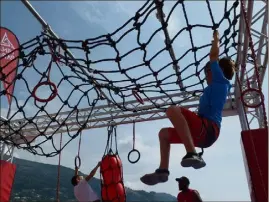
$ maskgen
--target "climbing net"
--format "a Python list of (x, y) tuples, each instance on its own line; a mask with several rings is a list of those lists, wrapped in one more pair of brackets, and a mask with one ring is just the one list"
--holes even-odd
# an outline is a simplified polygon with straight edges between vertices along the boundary
[[(126, 101), (135, 99), (143, 104), (145, 98), (152, 103), (153, 108), (146, 108), (150, 110), (156, 108), (166, 109), (170, 104), (180, 104), (193, 97), (200, 96), (203, 91), (205, 78), (203, 68), (208, 59), (211, 41), (204, 42), (202, 32), (212, 32), (217, 29), (224, 31), (220, 33), (221, 49), (220, 56), (234, 57), (236, 54), (239, 12), (237, 8), (239, 4), (238, 0), (231, 3), (225, 0), (222, 18), (214, 20), (212, 6), (208, 0), (202, 2), (208, 11), (211, 24), (192, 24), (187, 12), (189, 3), (181, 0), (174, 2), (168, 13), (164, 13), (166, 2), (157, 0), (153, 1), (147, 0), (135, 14), (120, 27), (111, 33), (83, 40), (66, 40), (52, 37), (46, 29), (40, 35), (20, 45), (19, 49), (12, 52), (19, 51), (18, 57), (21, 61), (17, 69), (17, 76), (11, 81), (5, 79), (12, 73), (4, 74), (5, 65), (0, 68), (1, 79), (9, 86), (15, 83), (18, 93), (11, 94), (5, 89), (1, 89), (0, 96), (10, 96), (14, 99), (11, 109), (12, 113), (7, 119), (0, 122), (1, 131), (4, 131), (5, 136), (0, 136), (1, 141), (27, 150), (35, 155), (55, 156), (61, 151), (53, 144), (53, 136), (62, 128), (66, 128), (69, 140), (60, 148), (63, 149), (71, 141), (78, 136), (85, 127), (91, 116), (93, 108), (104, 101), (116, 106), (121, 110), (137, 112), (136, 108), (130, 108), (125, 105)], [(173, 38), (169, 34), (168, 28), (172, 17), (175, 12), (182, 12), (182, 20), (186, 25), (174, 33)], [(32, 140), (18, 145), (13, 137), (18, 136), (24, 139), (28, 128), (33, 128), (38, 132)], [(73, 133), (69, 132), (66, 122), (71, 114), (76, 114), (77, 124), (81, 126), (77, 132)], [(161, 94), (170, 99), (170, 103), (160, 106), (150, 98)], [(146, 30), (151, 28), (146, 24), (152, 16), (157, 17), (159, 26), (151, 33)], [(44, 152), (41, 144), (50, 141), (55, 151), (51, 152)], [(33, 120), (38, 116), (44, 116), (49, 117), (49, 121), (38, 123)], [(200, 46), (193, 36), (193, 31), (200, 29)], [(83, 119), (78, 120), (81, 112), (87, 107), (91, 109)], [(51, 127), (57, 121), (59, 128), (53, 128), (54, 132), (50, 135), (45, 134)], [(170, 93), (183, 92), (184, 96), (177, 98), (171, 98)], [(135, 47), (129, 47), (129, 50), (122, 50), (125, 43), (135, 44)], [(68, 116), (61, 118), (61, 112), (70, 111)], [(15, 125), (12, 121), (19, 119), (21, 120), (19, 125)], [(183, 36), (189, 38), (189, 49)], [(76, 56), (75, 58), (69, 53), (70, 49)], [(36, 141), (37, 137), (42, 137), (42, 141)], [(129, 37), (133, 43), (125, 40)], [(202, 13), (204, 17), (208, 13)], [(5, 54), (2, 58), (9, 56)]]

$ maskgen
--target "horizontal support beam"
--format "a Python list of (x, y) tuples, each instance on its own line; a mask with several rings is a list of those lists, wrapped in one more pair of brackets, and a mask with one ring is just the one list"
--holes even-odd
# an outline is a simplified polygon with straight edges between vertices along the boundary
[[(119, 110), (116, 106), (110, 105), (104, 105), (95, 107), (90, 115), (89, 110), (83, 108), (83, 111), (75, 112), (62, 112), (59, 116), (55, 117), (53, 115), (47, 116), (43, 115), (35, 118), (33, 121), (34, 124), (29, 124), (27, 120), (21, 119), (15, 120), (10, 123), (13, 127), (12, 130), (20, 130), (24, 136), (36, 134), (37, 136), (41, 131), (45, 133), (45, 135), (49, 135), (57, 133), (72, 132), (77, 132), (82, 125), (86, 123), (86, 129), (97, 128), (109, 126), (112, 119), (117, 125), (122, 124), (126, 124), (130, 123), (134, 120), (137, 122), (148, 121), (166, 118), (165, 111), (164, 109), (154, 109), (135, 112), (127, 111), (123, 111)], [(235, 103), (233, 98), (227, 100), (223, 113), (223, 116), (233, 116), (238, 114), (235, 108)], [(190, 109), (193, 111), (197, 110), (199, 97), (195, 97), (187, 100), (182, 107)], [(160, 105), (164, 104), (168, 105), (172, 104), (167, 97), (161, 96), (155, 98), (156, 102), (159, 97)], [(125, 103), (128, 105), (137, 105), (137, 109), (138, 108), (148, 107), (142, 105), (136, 101), (130, 101)], [(172, 97), (177, 97), (180, 95), (175, 93)], [(52, 123), (52, 117), (56, 119), (56, 121)], [(64, 126), (60, 125), (65, 122)], [(88, 117), (90, 117), (87, 122), (86, 121)], [(230, 97), (234, 97), (231, 94)], [(7, 131), (5, 134), (7, 135)]]

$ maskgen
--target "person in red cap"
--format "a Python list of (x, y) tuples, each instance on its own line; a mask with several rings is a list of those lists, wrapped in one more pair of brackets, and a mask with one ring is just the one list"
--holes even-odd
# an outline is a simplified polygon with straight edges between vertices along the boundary
[(180, 177), (182, 178), (176, 178), (177, 183), (178, 181), (178, 186), (180, 191), (177, 197), (177, 201), (180, 202), (202, 202), (202, 200), (198, 191), (196, 190), (190, 189), (189, 186), (190, 182), (188, 178), (184, 176)]

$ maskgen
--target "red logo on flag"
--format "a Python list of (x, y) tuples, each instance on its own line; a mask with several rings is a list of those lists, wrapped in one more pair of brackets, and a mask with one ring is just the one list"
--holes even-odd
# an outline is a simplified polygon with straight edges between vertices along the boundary
[[(15, 81), (14, 80), (16, 76), (17, 72), (17, 69), (19, 61), (19, 42), (15, 34), (6, 28), (0, 26), (0, 77), (3, 82), (3, 85), (8, 94), (7, 93), (7, 98), (10, 105), (11, 103), (11, 95), (13, 94)], [(3, 78), (1, 74), (5, 74), (5, 78)]]

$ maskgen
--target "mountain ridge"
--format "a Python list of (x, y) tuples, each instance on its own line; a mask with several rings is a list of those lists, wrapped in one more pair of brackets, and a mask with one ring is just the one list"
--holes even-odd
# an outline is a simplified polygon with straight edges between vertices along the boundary
[[(22, 159), (14, 158), (13, 162), (17, 167), (11, 197), (12, 202), (23, 201), (27, 202), (34, 201), (56, 201), (56, 190), (58, 170), (57, 171), (58, 166), (30, 161)], [(136, 201), (176, 201), (176, 197), (166, 193), (154, 192), (147, 192), (143, 190), (134, 190), (126, 186), (126, 194), (127, 202)], [(60, 201), (76, 201), (73, 192), (73, 187), (70, 180), (74, 173), (73, 169), (61, 166), (60, 179)], [(97, 194), (100, 197), (101, 190), (100, 185), (100, 179), (92, 178), (89, 183), (93, 189)], [(85, 176), (85, 174), (80, 172), (81, 175)]]

